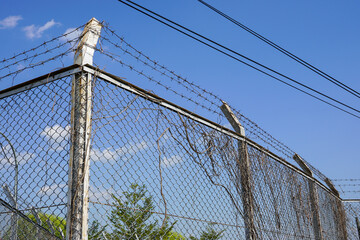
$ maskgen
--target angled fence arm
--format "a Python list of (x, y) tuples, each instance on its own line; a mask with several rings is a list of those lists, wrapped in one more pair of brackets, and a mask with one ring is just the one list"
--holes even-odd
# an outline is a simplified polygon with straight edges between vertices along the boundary
[(346, 224), (347, 220), (346, 219), (346, 215), (343, 203), (341, 199), (340, 200), (340, 195), (338, 191), (335, 187), (331, 180), (328, 178), (326, 178), (325, 181), (326, 184), (330, 189), (333, 193), (335, 195), (339, 198), (334, 200), (336, 201), (335, 202), (334, 215), (337, 216), (336, 221), (338, 237), (340, 239), (346, 239), (348, 238), (347, 233), (347, 229)]
[[(244, 212), (245, 234), (247, 240), (256, 240), (256, 231), (254, 219), (254, 199), (252, 191), (251, 175), (251, 171), (250, 167), (251, 165), (250, 160), (248, 154), (246, 143), (245, 141), (238, 141), (239, 156), (238, 163), (239, 173), (237, 177), (236, 182), (241, 184), (241, 194)], [(241, 136), (245, 136), (245, 131), (243, 127), (240, 122), (226, 102), (223, 102), (221, 109), (227, 119), (235, 131), (241, 135)]]
[[(73, 77), (72, 90), (71, 128), (71, 142), (69, 168), (68, 198), (67, 211), (66, 240), (84, 240), (88, 239), (87, 230), (88, 232), (88, 206), (89, 184), (90, 146), (91, 124), (91, 109), (92, 105), (91, 101), (92, 97), (91, 75), (84, 72), (80, 72)], [(102, 25), (93, 17), (85, 26), (79, 43), (76, 50), (74, 63), (82, 66), (88, 64), (92, 65), (93, 61), (94, 49), (98, 41), (100, 34)]]
[[(315, 238), (317, 240), (324, 240), (322, 231), (323, 232), (321, 224), (320, 215), (319, 200), (318, 193), (316, 187), (315, 181), (308, 179), (308, 182), (310, 202), (312, 215), (313, 227)], [(303, 171), (311, 177), (313, 177), (313, 173), (307, 165), (303, 160), (298, 154), (294, 154), (293, 158), (298, 164)]]

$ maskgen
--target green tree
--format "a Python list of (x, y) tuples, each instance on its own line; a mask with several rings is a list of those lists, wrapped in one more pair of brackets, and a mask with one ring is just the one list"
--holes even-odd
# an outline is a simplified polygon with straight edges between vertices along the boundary
[(187, 239), (180, 234), (180, 233), (173, 231), (171, 231), (167, 239), (170, 240), (185, 240)]
[(88, 229), (88, 239), (91, 240), (99, 240), (103, 239), (103, 235), (107, 235), (106, 234), (105, 230), (106, 226), (101, 227), (100, 223), (96, 220), (94, 220), (91, 224)]
[(225, 230), (226, 229), (218, 231), (217, 231), (214, 229), (212, 224), (210, 224), (205, 228), (207, 229), (203, 230), (200, 236), (200, 238), (197, 238), (192, 236), (191, 235), (190, 240), (217, 240), (221, 239)]
[(107, 235), (110, 239), (121, 240), (155, 240), (159, 239), (168, 240), (175, 238), (171, 238), (174, 234), (172, 230), (176, 222), (169, 224), (167, 220), (159, 227), (158, 219), (157, 221), (152, 218), (154, 207), (152, 196), (149, 195), (146, 189), (145, 185), (132, 184), (129, 191), (123, 192), (123, 196), (119, 198), (112, 194), (114, 201), (115, 207), (108, 218), (112, 225), (113, 229), (112, 233)]
[[(52, 228), (54, 231), (54, 235), (58, 238), (62, 238), (62, 234), (66, 235), (65, 234), (66, 228), (66, 220), (60, 217), (54, 215), (39, 213), (38, 216), (41, 222), (40, 226), (43, 228), (37, 227), (36, 222), (36, 217), (32, 214), (27, 214), (27, 217), (32, 221), (29, 221), (19, 216), (17, 220), (17, 239), (20, 240), (36, 239), (38, 237), (41, 239), (46, 239), (44, 238), (52, 239)], [(12, 239), (11, 234), (12, 236), (12, 229), (10, 226), (3, 238), (3, 239), (8, 240)]]

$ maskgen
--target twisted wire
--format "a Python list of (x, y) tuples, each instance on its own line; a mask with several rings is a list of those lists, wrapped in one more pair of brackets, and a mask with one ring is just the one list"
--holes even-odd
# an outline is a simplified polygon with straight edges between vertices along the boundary
[[(151, 81), (163, 87), (167, 90), (211, 112), (216, 114), (218, 116), (222, 116), (218, 109), (221, 104), (221, 98), (215, 94), (205, 89), (170, 70), (166, 67), (148, 56), (136, 48), (119, 35), (107, 25), (104, 25), (105, 32), (116, 38), (120, 43), (115, 42), (107, 36), (100, 36), (101, 40), (109, 44), (148, 67), (166, 77), (172, 81), (183, 87), (192, 94), (202, 99), (212, 106), (216, 106), (216, 110), (211, 109), (211, 107), (206, 106), (203, 104), (173, 90), (170, 86), (166, 85), (160, 81), (148, 76), (145, 77)], [(241, 119), (244, 126), (250, 134), (259, 139), (282, 154), (286, 157), (291, 159), (296, 152), (290, 148), (263, 129), (257, 124), (242, 114), (237, 110), (235, 108), (231, 107), (239, 118)], [(110, 59), (118, 62), (139, 74), (144, 76), (143, 72), (135, 69), (135, 67), (125, 63), (123, 60), (119, 60), (120, 56), (117, 55), (108, 51), (97, 49), (99, 51), (110, 58)], [(327, 177), (307, 161), (304, 160), (315, 175), (324, 181)], [(125, 47), (121, 46), (125, 44)]]
[(85, 25), (86, 24), (82, 25), (69, 32), (59, 36), (53, 38), (47, 41), (45, 41), (41, 44), (37, 46), (27, 50), (14, 55), (13, 57), (5, 58), (2, 60), (0, 60), (0, 63), (2, 63), (10, 61), (15, 59), (19, 57), (20, 56), (28, 54), (29, 52), (33, 52), (38, 49), (42, 47), (44, 47), (48, 45), (48, 44), (60, 39), (69, 35), (79, 30), (85, 26)]

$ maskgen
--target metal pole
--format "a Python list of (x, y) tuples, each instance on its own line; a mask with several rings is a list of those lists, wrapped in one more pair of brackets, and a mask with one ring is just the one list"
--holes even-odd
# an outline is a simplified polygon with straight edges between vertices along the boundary
[[(89, 164), (91, 125), (91, 100), (92, 98), (91, 75), (87, 73), (82, 72), (74, 75), (72, 86), (72, 99), (71, 122), (71, 142), (69, 168), (68, 199), (67, 207), (68, 207), (67, 215), (66, 240), (84, 240), (88, 239), (87, 230), (88, 232), (88, 208), (89, 174)], [(101, 30), (101, 24), (93, 17), (86, 25), (83, 31), (82, 36), (76, 51), (74, 63), (80, 65), (93, 64), (94, 47), (96, 46)]]
[[(323, 240), (322, 228), (320, 218), (319, 200), (317, 191), (315, 181), (309, 178), (308, 183), (310, 199), (310, 204), (312, 215), (313, 226), (315, 238), (317, 240)], [(303, 160), (298, 154), (294, 154), (293, 158), (298, 164), (306, 174), (307, 174), (312, 178), (313, 178), (313, 174), (309, 167), (307, 165)]]
[[(247, 240), (256, 240), (256, 230), (254, 220), (254, 199), (252, 191), (251, 178), (250, 160), (248, 156), (246, 141), (238, 141), (239, 157), (238, 162), (239, 174), (237, 177), (237, 185), (239, 181), (241, 185), (241, 190), (242, 200), (244, 212), (245, 234)], [(225, 116), (232, 126), (236, 132), (245, 138), (245, 131), (243, 127), (226, 102), (223, 102), (221, 109)]]

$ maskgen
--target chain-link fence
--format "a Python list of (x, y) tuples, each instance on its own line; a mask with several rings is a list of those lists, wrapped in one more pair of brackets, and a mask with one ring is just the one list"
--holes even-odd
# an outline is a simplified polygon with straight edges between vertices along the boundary
[[(2, 238), (8, 238), (16, 221), (17, 239), (21, 239), (21, 232), (26, 226), (31, 233), (40, 228), (55, 238), (65, 238), (68, 215), (67, 204), (69, 162), (71, 149), (71, 132), (71, 79), (79, 76), (79, 71), (85, 71), (85, 75), (91, 74), (92, 107), (90, 160), (88, 234), (91, 239), (212, 239), (244, 239), (250, 236), (257, 239), (317, 239), (316, 231), (320, 232), (323, 239), (344, 239), (344, 220), (341, 216), (343, 207), (339, 198), (319, 182), (249, 139), (186, 110), (109, 74), (86, 67), (82, 70), (78, 67), (72, 67), (19, 87), (1, 92), (0, 106), (2, 110), (1, 121), (2, 136), (1, 145), (1, 183), (2, 187), (1, 199), (11, 207), (2, 209)], [(314, 208), (313, 190), (315, 185), (318, 206)], [(244, 165), (245, 159), (249, 160), (250, 166)], [(44, 236), (38, 233), (38, 239)]]
[(66, 213), (69, 151), (70, 145), (69, 139), (71, 86), (70, 77), (64, 77), (37, 87), (30, 87), (40, 82), (34, 82), (26, 85), (15, 94), (8, 91), (1, 94), (0, 104), (1, 112), (0, 120), (1, 124), (0, 145), (0, 183), (2, 188), (0, 192), (0, 198), (19, 212), (15, 213), (8, 208), (0, 213), (1, 223), (4, 224), (0, 233), (0, 239), (15, 239), (7, 237), (10, 230), (10, 223), (17, 217), (18, 233), (18, 239), (36, 239), (31, 237), (34, 229), (22, 230), (31, 226), (29, 219), (48, 230), (50, 234), (54, 232), (56, 236), (60, 237), (65, 234), (65, 221)]
[[(0, 92), (0, 185), (0, 239), (135, 239), (214, 240), (225, 239), (358, 239), (356, 220), (360, 211), (358, 202), (342, 202), (336, 191), (322, 184), (327, 178), (303, 160), (299, 160), (302, 170), (243, 134), (240, 130), (233, 131), (218, 122), (212, 121), (173, 103), (157, 96), (118, 77), (90, 66), (74, 65)], [(202, 92), (193, 84), (154, 62), (130, 45), (124, 45), (137, 53), (131, 56), (143, 60), (143, 64), (159, 74), (176, 81), (185, 82), (189, 90), (208, 101), (212, 95), (215, 100), (210, 100), (209, 107), (202, 108), (226, 120), (219, 103), (210, 102), (220, 100), (210, 93)], [(295, 153), (259, 128), (237, 111), (231, 117), (248, 123), (247, 132), (266, 142), (290, 158)], [(154, 78), (142, 71), (135, 70), (137, 75), (153, 80)], [(133, 67), (121, 60), (120, 65), (134, 71)], [(112, 61), (120, 60), (100, 49), (93, 49), (112, 57)], [(321, 181), (313, 177), (312, 173), (316, 174)], [(114, 43), (116, 48), (125, 46)], [(182, 99), (188, 96), (178, 93)], [(101, 39), (110, 42), (106, 36)]]
[[(90, 172), (90, 216), (98, 221), (110, 238), (117, 234), (142, 234), (141, 224), (154, 224), (159, 228), (169, 229), (169, 234), (179, 235), (186, 239), (199, 238), (209, 232), (220, 235), (225, 239), (245, 239), (247, 235), (246, 230), (249, 226), (246, 222), (249, 214), (243, 197), (244, 192), (250, 192), (252, 201), (246, 203), (252, 205), (252, 219), (255, 229), (253, 234), (256, 239), (317, 239), (314, 230), (314, 215), (319, 214), (319, 231), (324, 239), (344, 239), (346, 222), (342, 217), (342, 207), (341, 200), (322, 185), (290, 165), (286, 165), (278, 158), (251, 141), (247, 142), (246, 151), (240, 151), (238, 145), (239, 139), (233, 137), (217, 124), (202, 119), (180, 108), (141, 90), (127, 91), (131, 85), (115, 84), (98, 77), (94, 84), (93, 113), (93, 127)], [(242, 160), (247, 155), (251, 162), (249, 178), (251, 189), (244, 189), (242, 169)], [(149, 214), (148, 222), (135, 223), (126, 221), (145, 212)], [(313, 183), (318, 193), (317, 208), (313, 207), (309, 187)], [(142, 193), (150, 199), (152, 204), (148, 206), (139, 199), (135, 202), (134, 197)], [(130, 229), (139, 227), (139, 232)]]
[(352, 200), (348, 201), (345, 201), (344, 204), (345, 209), (347, 218), (347, 230), (349, 238), (350, 239), (360, 239), (360, 200)]

